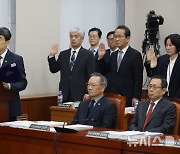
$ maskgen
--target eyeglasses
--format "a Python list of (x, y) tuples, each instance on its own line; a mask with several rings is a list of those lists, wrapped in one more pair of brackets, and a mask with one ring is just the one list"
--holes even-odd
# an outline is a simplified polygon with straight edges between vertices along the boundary
[(99, 84), (100, 85), (86, 83), (87, 88), (88, 87), (92, 87), (93, 88), (101, 85)]
[(153, 85), (149, 84), (148, 87), (148, 89), (154, 88), (152, 89), (157, 90), (159, 88), (164, 88), (162, 87), (158, 87), (157, 85)]
[(119, 38), (117, 39), (121, 39), (127, 36), (118, 35), (114, 35), (115, 40), (116, 39)]
[(94, 39), (100, 36), (94, 35), (89, 35), (89, 38), (93, 38)]

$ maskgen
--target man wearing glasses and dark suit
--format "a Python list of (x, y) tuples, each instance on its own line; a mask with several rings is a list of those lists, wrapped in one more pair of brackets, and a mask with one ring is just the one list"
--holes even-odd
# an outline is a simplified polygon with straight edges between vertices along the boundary
[(94, 73), (92, 74), (91, 74), (90, 78), (87, 84), (88, 94), (90, 99), (89, 99), (86, 101), (81, 102), (76, 113), (72, 122), (72, 124), (79, 124), (90, 125), (96, 127), (110, 128), (114, 128), (116, 124), (117, 115), (116, 112), (116, 108), (115, 104), (106, 99), (103, 95), (105, 89), (107, 85), (107, 81), (105, 77), (98, 73)]

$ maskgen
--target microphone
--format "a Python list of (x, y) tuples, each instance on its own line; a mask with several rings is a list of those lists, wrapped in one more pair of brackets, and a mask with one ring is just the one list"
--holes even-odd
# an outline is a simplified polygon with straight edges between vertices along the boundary
[(76, 133), (78, 131), (70, 128), (65, 128), (65, 121), (62, 127), (55, 127), (53, 128), (57, 131), (56, 132), (60, 133), (58, 132), (67, 133)]

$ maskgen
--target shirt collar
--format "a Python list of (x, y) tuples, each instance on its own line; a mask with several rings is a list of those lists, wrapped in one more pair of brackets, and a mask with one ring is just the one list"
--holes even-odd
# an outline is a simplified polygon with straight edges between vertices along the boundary
[[(161, 98), (155, 101), (154, 104), (154, 108), (162, 98), (161, 96)], [(152, 102), (151, 100), (150, 104)]]
[(8, 49), (7, 48), (3, 54), (1, 54), (2, 59), (3, 61), (7, 53)]
[[(129, 47), (129, 45), (128, 45), (120, 51), (124, 52), (123, 53), (124, 55)], [(120, 49), (119, 48), (119, 50), (120, 50)]]
[(175, 62), (177, 58), (178, 57), (174, 58), (172, 61), (170, 57), (170, 63), (175, 63)]
[(103, 96), (103, 95), (99, 97), (94, 99), (95, 101), (94, 106), (98, 103), (99, 106), (100, 104), (98, 102)]
[(98, 51), (98, 47), (94, 48), (90, 48), (90, 52), (91, 51), (95, 50), (97, 52)]
[(75, 52), (78, 53), (81, 47), (81, 45), (79, 48), (75, 49), (71, 48), (71, 53), (72, 55), (73, 51), (77, 51)]

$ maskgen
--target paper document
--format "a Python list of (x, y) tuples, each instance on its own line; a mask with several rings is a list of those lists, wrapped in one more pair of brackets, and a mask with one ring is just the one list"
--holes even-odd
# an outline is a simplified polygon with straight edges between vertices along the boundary
[(29, 128), (31, 124), (41, 125), (45, 125), (51, 127), (56, 127), (54, 126), (58, 127), (62, 127), (63, 125), (67, 125), (66, 121), (65, 123), (63, 122), (48, 121), (14, 121), (12, 122), (6, 122), (0, 123), (0, 126), (6, 126), (18, 128), (25, 128), (25, 129)]
[(78, 124), (74, 125), (68, 125), (64, 127), (66, 128), (73, 129), (79, 131), (86, 130), (93, 129), (93, 126), (85, 125)]
[(109, 133), (108, 138), (112, 139), (127, 140), (135, 139), (139, 139), (144, 136), (145, 136), (145, 132), (135, 131), (125, 131), (121, 132), (115, 131), (104, 131)]

